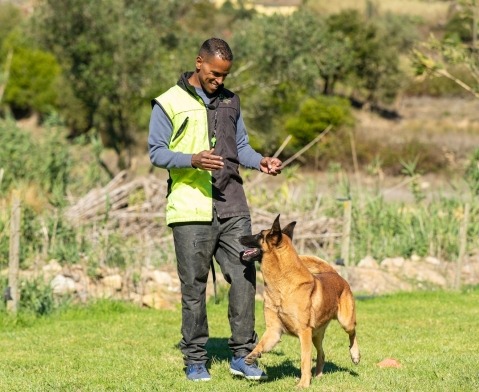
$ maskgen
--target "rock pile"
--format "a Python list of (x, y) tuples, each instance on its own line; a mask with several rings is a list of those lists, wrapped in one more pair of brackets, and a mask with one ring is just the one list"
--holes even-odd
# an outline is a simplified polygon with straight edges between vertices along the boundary
[[(113, 268), (100, 268), (90, 271), (79, 265), (61, 266), (56, 260), (52, 260), (38, 271), (26, 270), (20, 272), (20, 280), (42, 277), (56, 296), (72, 295), (77, 301), (86, 302), (93, 299), (114, 299), (130, 301), (141, 306), (159, 309), (174, 309), (180, 302), (180, 284), (174, 265), (168, 265), (160, 268), (144, 267), (138, 270)], [(355, 295), (379, 295), (404, 291), (443, 289), (453, 288), (456, 276), (456, 267), (454, 263), (443, 262), (433, 257), (405, 259), (401, 257), (388, 258), (378, 262), (370, 257), (366, 257), (353, 267), (335, 266), (339, 273), (348, 280)], [(466, 285), (479, 285), (479, 255), (469, 258), (468, 262), (463, 265), (461, 273), (461, 284)], [(257, 298), (261, 301), (263, 291), (261, 271), (258, 271)], [(217, 287), (228, 286), (217, 267)], [(211, 273), (207, 291), (209, 297), (214, 295)], [(4, 270), (1, 274), (6, 277), (8, 271)]]

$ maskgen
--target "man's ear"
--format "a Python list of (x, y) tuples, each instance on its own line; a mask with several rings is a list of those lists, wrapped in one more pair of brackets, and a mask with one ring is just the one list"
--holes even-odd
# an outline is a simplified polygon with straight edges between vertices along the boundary
[(202, 57), (199, 54), (196, 58), (196, 60), (195, 65), (197, 70), (199, 70), (204, 61)]

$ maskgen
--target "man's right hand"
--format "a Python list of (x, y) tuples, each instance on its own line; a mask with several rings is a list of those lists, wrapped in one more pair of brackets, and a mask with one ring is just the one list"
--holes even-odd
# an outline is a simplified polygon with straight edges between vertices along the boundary
[(201, 152), (192, 156), (192, 167), (212, 171), (221, 169), (224, 165), (222, 156), (214, 155), (214, 147), (213, 149), (201, 151)]

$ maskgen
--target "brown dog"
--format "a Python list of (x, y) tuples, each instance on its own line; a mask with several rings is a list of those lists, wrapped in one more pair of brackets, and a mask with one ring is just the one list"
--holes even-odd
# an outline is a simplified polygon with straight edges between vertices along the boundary
[(262, 231), (255, 235), (240, 237), (240, 243), (247, 247), (242, 256), (244, 261), (260, 260), (265, 285), (264, 298), (264, 313), (266, 330), (255, 349), (244, 360), (251, 365), (262, 353), (270, 351), (279, 341), (283, 333), (299, 336), (301, 348), (301, 377), (298, 387), (309, 387), (311, 380), (312, 343), (317, 351), (317, 362), (315, 376), (321, 376), (325, 361), (325, 357), (322, 344), (326, 329), (331, 320), (337, 319), (344, 330), (348, 333), (350, 342), (350, 353), (353, 363), (358, 364), (360, 357), (355, 328), (356, 324), (355, 301), (348, 283), (327, 262), (313, 256), (299, 256), (292, 244), (293, 232), (296, 222), (291, 223), (281, 230), (278, 214), (271, 229)]

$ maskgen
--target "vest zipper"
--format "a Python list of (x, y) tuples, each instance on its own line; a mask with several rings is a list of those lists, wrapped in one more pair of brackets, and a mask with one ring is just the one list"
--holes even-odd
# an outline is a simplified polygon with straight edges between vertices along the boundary
[(172, 141), (174, 141), (182, 134), (186, 127), (188, 123), (189, 119), (187, 116), (179, 128), (177, 132), (173, 138)]

